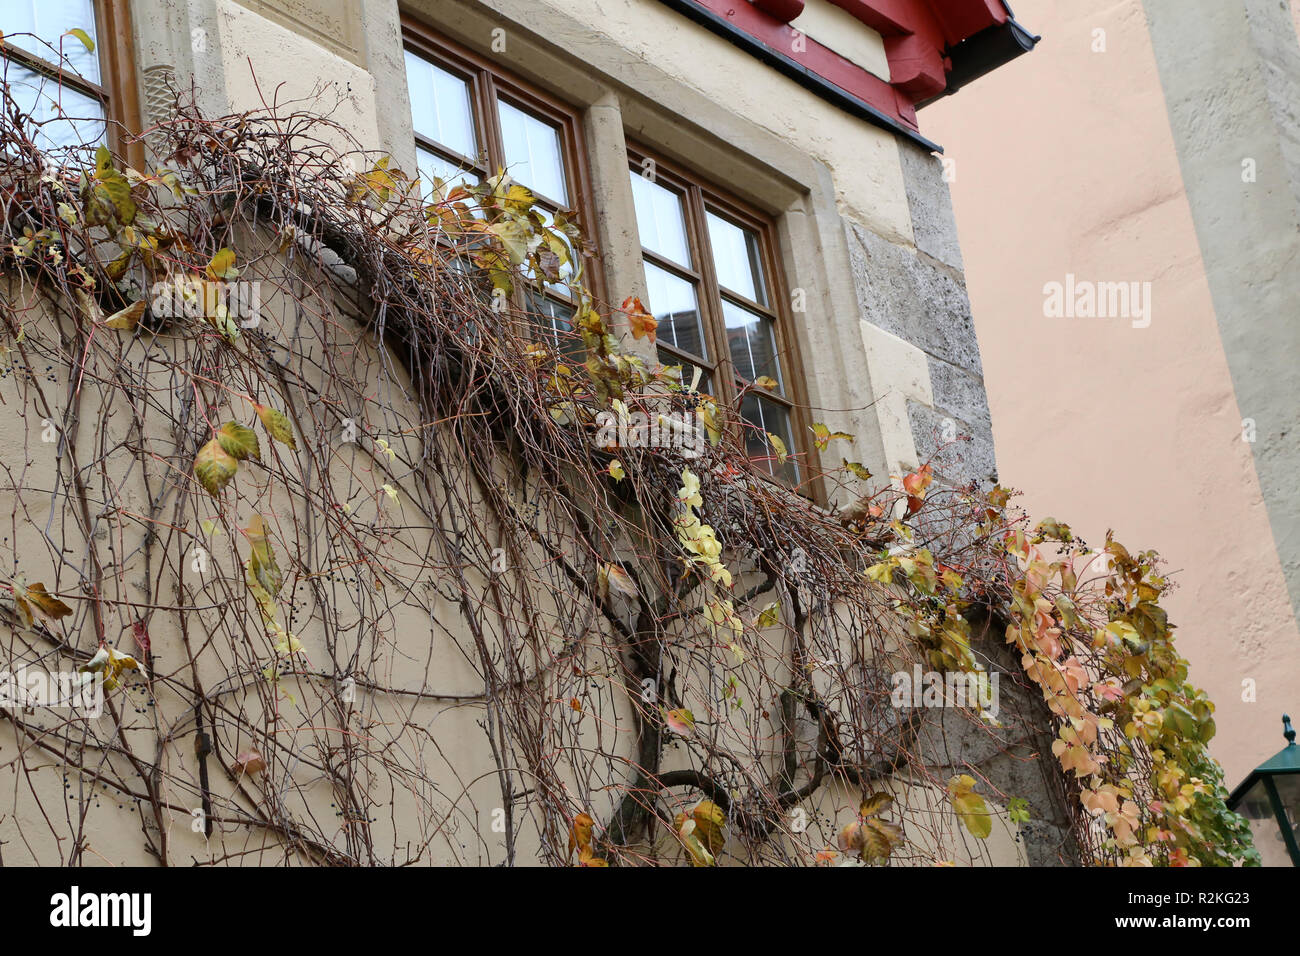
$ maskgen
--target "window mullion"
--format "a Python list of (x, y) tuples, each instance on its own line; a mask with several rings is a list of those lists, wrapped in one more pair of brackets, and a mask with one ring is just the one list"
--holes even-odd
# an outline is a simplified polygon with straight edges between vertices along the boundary
[(702, 189), (692, 182), (685, 194), (692, 250), (700, 276), (698, 291), (704, 328), (715, 370), (714, 376), (716, 396), (728, 411), (734, 406), (737, 397), (721, 306), (720, 292), (712, 260), (712, 251), (708, 238), (707, 225)]

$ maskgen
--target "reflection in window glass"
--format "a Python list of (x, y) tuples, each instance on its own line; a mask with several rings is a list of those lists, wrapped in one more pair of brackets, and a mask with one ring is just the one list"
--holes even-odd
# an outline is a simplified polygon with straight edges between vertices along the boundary
[(22, 112), (28, 114), (36, 145), (43, 150), (95, 144), (103, 140), (106, 128), (102, 103), (97, 99), (60, 84), (57, 79), (29, 70), (12, 60), (4, 64), (8, 85), (7, 90)]
[(782, 381), (776, 347), (774, 323), (768, 318), (741, 307), (724, 298), (723, 308), (729, 352), (737, 374), (750, 383), (761, 376), (769, 376), (778, 381)]
[(563, 164), (563, 156), (558, 129), (504, 101), (499, 101), (499, 113), (507, 171), (514, 180), (564, 206), (569, 203)]
[(706, 359), (708, 354), (703, 335), (700, 313), (693, 284), (648, 262), (644, 262), (649, 301), (646, 306), (658, 322), (657, 337), (681, 350)]
[(416, 132), (466, 157), (476, 157), (478, 153), (472, 114), (469, 88), (467, 82), (407, 50), (405, 56), (408, 88), (411, 103), (413, 126)]
[(715, 268), (719, 284), (762, 305), (768, 305), (761, 264), (758, 235), (753, 232), (736, 225), (709, 212), (707, 216), (710, 243), (712, 248)]
[(581, 339), (575, 334), (573, 325), (574, 311), (573, 307), (542, 295), (531, 290), (528, 294), (528, 306), (531, 318), (561, 352), (571, 355), (579, 355), (585, 351)]
[(630, 171), (637, 223), (642, 246), (681, 265), (690, 267), (692, 263), (686, 229), (682, 201), (679, 195), (633, 171)]
[[(79, 39), (64, 35), (73, 28), (82, 28), (98, 44), (93, 0), (5, 0), (3, 28), (6, 42), (58, 66), (60, 49), (66, 63), (65, 67), (84, 79), (99, 85), (101, 79), (98, 53), (89, 51)], [(34, 34), (39, 38), (14, 35), (19, 33)]]
[(417, 163), (420, 176), (423, 196), (426, 200), (433, 199), (435, 179), (442, 180), (450, 188), (463, 182), (470, 186), (478, 183), (479, 177), (476, 172), (465, 170), (463, 166), (449, 161), (430, 151), (417, 147)]
[(777, 453), (767, 438), (769, 432), (782, 440), (788, 452), (792, 454), (796, 449), (793, 438), (789, 412), (785, 407), (751, 392), (742, 401), (741, 416), (745, 424), (744, 429), (747, 455), (754, 459), (770, 459), (759, 463), (774, 476), (795, 484), (799, 479), (798, 467), (792, 457), (783, 464), (778, 461)]

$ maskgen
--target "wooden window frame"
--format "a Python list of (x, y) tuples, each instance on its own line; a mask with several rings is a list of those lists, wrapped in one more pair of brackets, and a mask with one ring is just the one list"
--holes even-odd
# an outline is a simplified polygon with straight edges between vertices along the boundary
[(68, 71), (41, 57), (10, 44), (4, 44), (3, 56), (49, 78), (60, 81), (64, 86), (99, 101), (104, 111), (108, 146), (132, 166), (144, 168), (144, 149), (137, 137), (142, 127), (138, 91), (136, 82), (133, 31), (128, 0), (94, 0), (96, 54), (100, 65), (100, 83), (95, 83)]
[[(481, 156), (465, 157), (412, 131), (416, 146), (457, 162), (485, 179), (505, 166), (504, 145), (496, 103), (499, 98), (550, 123), (558, 130), (568, 197), (567, 205), (534, 189), (542, 207), (560, 211), (578, 223), (590, 254), (579, 251), (586, 288), (596, 302), (604, 301), (603, 275), (595, 246), (595, 206), (582, 123), (582, 111), (519, 78), (496, 63), (441, 36), (416, 17), (404, 12), (401, 17), (402, 47), (469, 82), (471, 115)], [(531, 289), (552, 299), (576, 306), (571, 297), (549, 286), (545, 289)], [(523, 306), (522, 290), (516, 290), (517, 305)]]
[[(682, 197), (686, 236), (694, 268), (685, 267), (641, 245), (640, 250), (643, 261), (695, 284), (704, 340), (711, 355), (703, 367), (710, 373), (714, 397), (727, 413), (737, 431), (741, 430), (736, 371), (727, 340), (722, 304), (724, 297), (772, 320), (784, 395), (758, 388), (755, 394), (788, 410), (794, 446), (787, 450), (797, 456), (801, 482), (796, 490), (819, 503), (825, 496), (817, 452), (808, 438), (811, 428), (803, 363), (793, 325), (787, 282), (778, 252), (777, 225), (773, 218), (688, 170), (629, 140), (627, 146), (630, 173), (640, 175), (646, 161), (654, 162), (655, 180)], [(723, 289), (716, 276), (706, 214), (711, 211), (756, 233), (769, 305), (764, 306), (731, 289)], [(699, 358), (660, 340), (655, 345), (690, 366), (700, 366)], [(789, 486), (783, 477), (769, 474), (770, 479)]]

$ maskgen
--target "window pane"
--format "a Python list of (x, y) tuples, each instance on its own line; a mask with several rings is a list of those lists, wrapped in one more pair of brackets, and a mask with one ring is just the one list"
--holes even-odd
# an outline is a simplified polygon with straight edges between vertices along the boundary
[(681, 384), (683, 388), (690, 389), (695, 379), (697, 368), (701, 374), (695, 386), (695, 390), (702, 394), (712, 394), (712, 376), (709, 370), (692, 364), (665, 350), (659, 349), (658, 354), (659, 363), (666, 368), (679, 368), (681, 373)]
[(577, 355), (585, 351), (581, 338), (574, 332), (573, 323), (574, 311), (572, 307), (544, 296), (537, 292), (530, 291), (527, 296), (529, 315), (550, 341), (566, 354)]
[(710, 212), (707, 217), (710, 242), (719, 284), (762, 305), (768, 305), (767, 295), (761, 263), (758, 235)]
[(729, 352), (738, 375), (750, 382), (761, 376), (769, 376), (783, 384), (776, 347), (774, 324), (770, 319), (723, 299), (723, 309)]
[(741, 415), (744, 422), (744, 434), (747, 453), (751, 459), (769, 459), (760, 463), (772, 475), (794, 484), (799, 480), (798, 468), (793, 458), (788, 458), (784, 464), (779, 462), (777, 452), (766, 437), (769, 432), (782, 440), (788, 453), (793, 454), (795, 450), (789, 412), (785, 407), (750, 392), (742, 402)]
[(479, 152), (473, 122), (469, 87), (467, 82), (407, 50), (405, 54), (407, 78), (412, 111), (413, 126), (416, 132), (467, 157), (477, 157)]
[(451, 162), (430, 151), (417, 147), (417, 163), (421, 180), (422, 193), (426, 201), (432, 198), (435, 184), (435, 178), (440, 179), (448, 184), (448, 190), (463, 181), (469, 185), (478, 184), (480, 176), (475, 172), (466, 170), (459, 164)]
[[(84, 30), (98, 46), (99, 39), (96, 27), (93, 0), (7, 0), (4, 4), (4, 41), (59, 66), (59, 49), (77, 75), (98, 84), (100, 80), (99, 53), (88, 51), (80, 40), (63, 34), (76, 27)], [(43, 43), (30, 36), (14, 36), (20, 33), (35, 34)]]
[(680, 349), (705, 359), (709, 357), (704, 339), (696, 292), (693, 284), (646, 261), (645, 272), (649, 302), (645, 304), (658, 322), (657, 335), (659, 339)]
[(677, 194), (632, 170), (630, 174), (640, 241), (643, 247), (687, 267), (692, 265), (681, 197)]
[(574, 271), (574, 262), (577, 257), (577, 252), (563, 232), (553, 228), (553, 221), (554, 215), (549, 209), (536, 204), (532, 209), (543, 217), (544, 224), (562, 243), (567, 251), (567, 261), (561, 260), (558, 266), (560, 281), (545, 283), (547, 289), (563, 296), (571, 296), (570, 288), (564, 283), (570, 279)]
[(65, 86), (61, 88), (58, 80), (30, 70), (13, 61), (8, 61), (5, 65), (9, 93), (23, 112), (29, 114), (35, 142), (43, 150), (95, 144), (103, 140), (105, 133), (104, 111), (99, 101)]
[(567, 206), (569, 202), (563, 165), (561, 144), (558, 129), (504, 101), (498, 101), (507, 172), (514, 180), (549, 198)]

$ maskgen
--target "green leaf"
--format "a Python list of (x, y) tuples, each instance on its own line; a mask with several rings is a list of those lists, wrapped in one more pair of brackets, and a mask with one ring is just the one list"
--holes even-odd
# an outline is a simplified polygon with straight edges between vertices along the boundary
[(194, 473), (205, 489), (214, 497), (219, 496), (221, 490), (234, 476), (238, 468), (238, 461), (224, 450), (220, 442), (214, 438), (200, 449), (194, 463)]
[(290, 422), (284, 414), (275, 409), (255, 403), (254, 409), (267, 432), (271, 438), (296, 451), (296, 443)]
[(217, 431), (216, 436), (223, 450), (237, 460), (244, 460), (250, 457), (260, 458), (260, 445), (256, 434), (252, 429), (234, 422), (228, 422)]
[(64, 35), (72, 35), (79, 40), (85, 47), (88, 52), (94, 52), (95, 46), (94, 41), (85, 30), (78, 28), (73, 28)]

